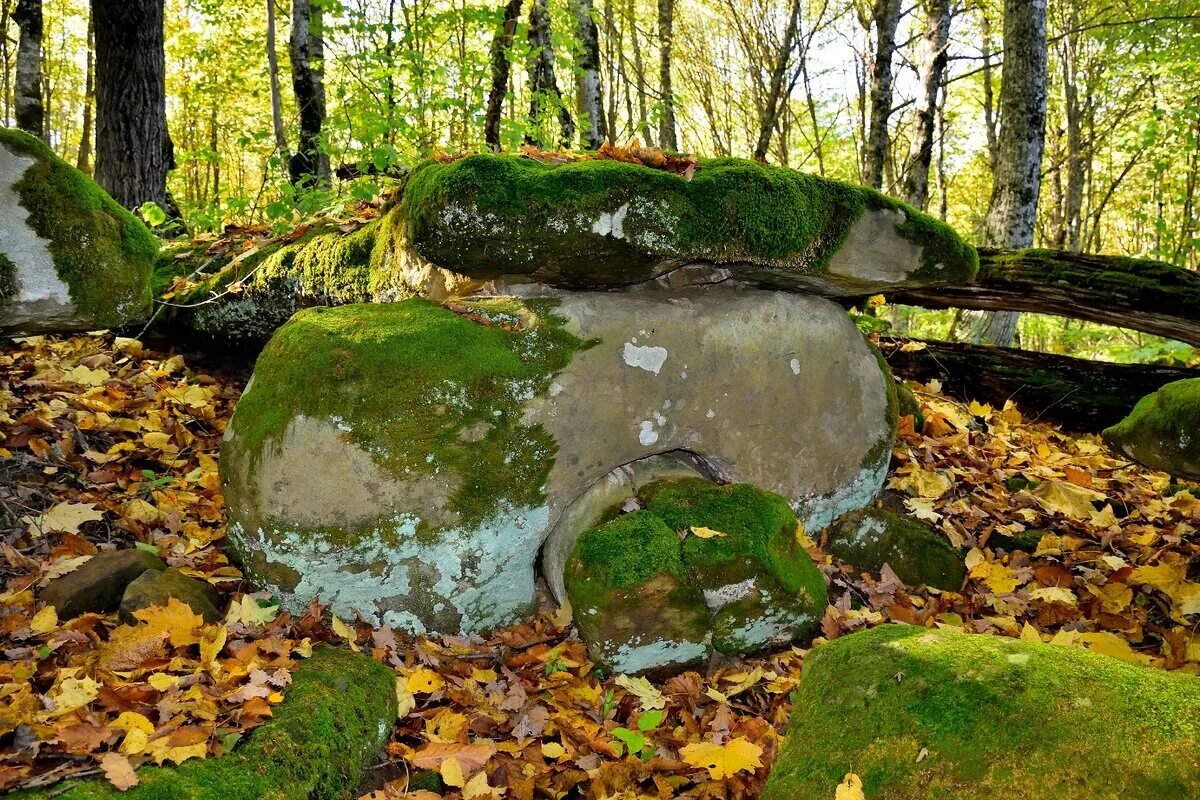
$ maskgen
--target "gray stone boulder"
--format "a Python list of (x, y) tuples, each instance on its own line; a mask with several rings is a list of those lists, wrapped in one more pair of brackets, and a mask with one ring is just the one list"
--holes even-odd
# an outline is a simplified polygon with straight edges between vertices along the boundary
[(1190, 480), (1200, 480), (1200, 379), (1188, 379), (1170, 383), (1139, 401), (1127, 417), (1102, 433), (1103, 440), (1113, 451), (1147, 466)]
[(88, 330), (123, 326), (146, 317), (151, 305), (150, 281), (160, 245), (144, 224), (115, 202), (88, 177), (53, 154), (44, 143), (22, 132), (0, 129), (0, 334)]
[(946, 590), (960, 590), (966, 576), (965, 555), (940, 533), (920, 521), (885, 509), (865, 508), (844, 516), (828, 529), (825, 550), (860, 571), (871, 573), (878, 578), (884, 565), (888, 565), (899, 579), (911, 586), (925, 585)]
[[(880, 358), (838, 305), (822, 299), (779, 292), (716, 287), (675, 292), (569, 293), (541, 299), (483, 298), (445, 306), (422, 300), (301, 311), (270, 340), (226, 432), (220, 469), (231, 520), (229, 538), (246, 572), (257, 585), (279, 593), (292, 609), (319, 595), (344, 616), (358, 610), (369, 620), (417, 632), (479, 630), (512, 623), (532, 609), (538, 552), (568, 508), (619, 467), (671, 453), (706, 477), (754, 484), (784, 497), (811, 531), (873, 499), (885, 478), (896, 421), (893, 382)], [(560, 566), (588, 521), (558, 534)]]
[(99, 552), (73, 571), (52, 580), (38, 593), (38, 600), (46, 605), (55, 607), (59, 619), (67, 619), (89, 612), (108, 613), (117, 610), (126, 587), (149, 570), (165, 570), (166, 566), (156, 554), (136, 548)]
[(166, 607), (172, 598), (187, 605), (192, 611), (211, 623), (219, 621), (221, 616), (216, 607), (217, 597), (215, 589), (208, 583), (188, 576), (176, 569), (157, 570), (150, 568), (126, 587), (119, 606), (120, 618), (128, 624), (136, 624), (135, 611), (154, 606)]

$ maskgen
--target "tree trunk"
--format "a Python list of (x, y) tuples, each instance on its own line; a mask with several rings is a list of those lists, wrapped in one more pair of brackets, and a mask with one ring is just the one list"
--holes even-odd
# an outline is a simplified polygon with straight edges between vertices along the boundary
[(649, 121), (650, 117), (647, 110), (647, 97), (648, 93), (644, 61), (636, 21), (635, 8), (633, 0), (627, 0), (625, 7), (625, 23), (629, 30), (634, 60), (635, 81), (637, 93), (638, 119), (635, 129), (640, 131), (645, 145), (649, 147), (655, 146)]
[(555, 77), (553, 46), (551, 35), (551, 20), (547, 0), (533, 0), (530, 15), (528, 38), (531, 50), (528, 67), (530, 75), (531, 101), (526, 139), (528, 143), (542, 146), (541, 136), (537, 133), (541, 125), (545, 103), (552, 98), (556, 106), (560, 130), (560, 145), (564, 148), (570, 148), (574, 140), (575, 126), (570, 113), (564, 102)]
[(581, 135), (582, 144), (588, 149), (594, 150), (599, 148), (608, 136), (605, 124), (603, 97), (600, 68), (599, 38), (598, 27), (594, 18), (593, 0), (573, 0), (577, 24), (577, 32), (581, 53), (578, 66), (579, 76), (578, 117), (583, 128)]
[[(1013, 249), (1029, 247), (1033, 241), (1040, 187), (1040, 173), (1045, 135), (1047, 85), (1046, 0), (1005, 0), (1004, 40), (1005, 55), (1000, 98), (1000, 126), (993, 188), (983, 240), (990, 247)], [(1017, 321), (1014, 312), (1002, 312), (998, 318), (987, 319), (975, 341), (1008, 346), (1013, 340)]]
[(782, 96), (784, 92), (784, 80), (797, 37), (801, 7), (799, 0), (792, 0), (787, 24), (776, 62), (773, 66), (767, 96), (762, 111), (759, 134), (753, 156), (757, 160), (764, 160), (769, 149), (770, 141), (778, 122), (780, 108), (786, 100)]
[(892, 61), (895, 50), (895, 38), (901, 10), (901, 0), (874, 0), (872, 11), (872, 24), (876, 33), (875, 52), (871, 70), (869, 127), (866, 135), (862, 183), (878, 190), (882, 188), (884, 163), (886, 158), (888, 143), (888, 121), (891, 113), (893, 81)]
[(1142, 397), (1173, 381), (1200, 377), (1200, 370), (1166, 366), (1113, 364), (1031, 351), (948, 342), (925, 342), (925, 349), (906, 352), (900, 349), (901, 341), (885, 340), (881, 346), (889, 365), (896, 374), (910, 380), (926, 382), (934, 378), (942, 383), (943, 391), (966, 401), (975, 400), (1001, 407), (1011, 398), (1027, 417), (1060, 424), (1070, 431), (1091, 433), (1099, 431), (1121, 420)]
[(89, 17), (87, 35), (87, 48), (85, 72), (85, 90), (83, 100), (83, 110), (80, 141), (76, 160), (77, 168), (86, 174), (91, 174), (92, 146), (95, 93), (94, 56), (94, 30), (93, 19), (89, 11)]
[(299, 113), (299, 138), (296, 151), (290, 158), (289, 170), (292, 183), (297, 186), (325, 188), (330, 184), (330, 169), (328, 157), (322, 148), (321, 134), (326, 113), (324, 83), (322, 25), (323, 15), (320, 5), (312, 0), (293, 0), (292, 26), (289, 47), (292, 70), (292, 81)]
[(929, 171), (932, 164), (935, 125), (938, 109), (938, 96), (943, 87), (951, 22), (950, 0), (925, 0), (926, 24), (923, 39), (923, 54), (920, 70), (921, 94), (905, 183), (904, 194), (906, 202), (924, 211), (928, 202)]
[(981, 36), (981, 78), (983, 86), (983, 102), (984, 122), (990, 168), (994, 172), (996, 167), (998, 143), (997, 124), (994, 101), (992, 56), (991, 21), (986, 8), (981, 2), (977, 4), (980, 14)]
[(148, 202), (158, 204), (172, 220), (181, 218), (166, 189), (166, 175), (175, 166), (173, 148), (166, 123), (163, 0), (93, 0), (92, 8), (95, 30), (96, 85), (96, 180), (118, 203), (132, 210)]
[(17, 127), (42, 139), (46, 139), (48, 133), (45, 127), (45, 110), (43, 102), (43, 73), (42, 56), (43, 16), (41, 0), (18, 0), (13, 17), (19, 29), (19, 40), (16, 60), (15, 95), (15, 119)]
[(503, 111), (503, 106), (508, 90), (510, 70), (510, 59), (509, 54), (512, 47), (523, 0), (508, 0), (502, 10), (502, 19), (493, 39), (490, 52), (491, 72), (491, 81), (485, 118), (485, 142), (493, 152), (501, 151), (500, 127)]
[(660, 122), (659, 141), (662, 150), (673, 152), (678, 151), (679, 147), (676, 128), (675, 109), (675, 101), (672, 86), (672, 64), (674, 0), (658, 0), (658, 24), (660, 51), (660, 88), (662, 99), (662, 110)]
[(1081, 221), (1084, 186), (1084, 162), (1081, 126), (1082, 118), (1078, 89), (1078, 34), (1074, 29), (1078, 27), (1078, 10), (1070, 3), (1071, 7), (1067, 22), (1068, 31), (1061, 44), (1064, 97), (1064, 112), (1066, 124), (1066, 182), (1063, 215), (1062, 241), (1056, 242), (1057, 247), (1074, 251), (1080, 250), (1081, 234)]
[(273, 130), (276, 144), (276, 151), (283, 160), (289, 160), (289, 150), (283, 122), (278, 62), (276, 47), (275, 0), (266, 0), (266, 49)]

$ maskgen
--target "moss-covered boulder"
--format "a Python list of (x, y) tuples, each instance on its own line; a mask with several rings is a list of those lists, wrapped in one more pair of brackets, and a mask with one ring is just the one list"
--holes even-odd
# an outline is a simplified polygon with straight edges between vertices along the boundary
[(1103, 431), (1102, 436), (1106, 444), (1117, 452), (1147, 466), (1187, 479), (1200, 480), (1200, 379), (1189, 379), (1170, 383), (1139, 401), (1131, 413), (1119, 423)]
[(1115, 800), (1123, 798), (1192, 798), (1200, 795), (1200, 678), (1127, 663), (1080, 649), (989, 636), (903, 626), (886, 626), (847, 636), (817, 647), (806, 658), (788, 733), (762, 795), (762, 800), (829, 800), (847, 772), (863, 780), (865, 800), (993, 800), (1004, 797), (1031, 800)]
[(512, 623), (529, 611), (534, 601), (534, 567), (540, 548), (567, 508), (619, 467), (666, 453), (684, 453), (705, 476), (753, 483), (788, 499), (812, 531), (872, 500), (886, 473), (896, 418), (892, 381), (878, 357), (840, 308), (827, 300), (786, 293), (713, 287), (679, 292), (563, 293), (552, 299), (495, 298), (441, 305), (425, 300), (304, 310), (278, 332), (263, 351), (226, 434), (220, 468), (231, 519), (230, 539), (251, 579), (299, 609), (318, 594), (346, 616), (357, 610), (371, 620), (417, 632), (476, 630)]
[(860, 571), (872, 573), (877, 577), (886, 563), (903, 582), (912, 586), (925, 585), (948, 590), (959, 590), (966, 576), (964, 555), (941, 534), (917, 520), (880, 508), (865, 508), (843, 516), (827, 532), (826, 548), (831, 554)]
[(0, 333), (19, 333), (84, 330), (124, 326), (145, 317), (151, 305), (150, 280), (160, 245), (144, 224), (119, 205), (86, 175), (57, 157), (42, 141), (22, 132), (0, 129)]
[(746, 484), (720, 485), (696, 477), (657, 481), (642, 488), (635, 500), (639, 509), (619, 516), (581, 534), (565, 567), (566, 588), (578, 626), (594, 660), (612, 670), (629, 673), (676, 671), (705, 661), (712, 651), (738, 656), (812, 636), (828, 601), (825, 580), (797, 539), (800, 523), (784, 498)]
[(119, 797), (125, 800), (350, 800), (357, 797), (364, 770), (378, 757), (396, 717), (395, 678), (390, 669), (366, 656), (322, 645), (294, 674), (283, 703), (273, 709), (273, 716), (230, 753), (211, 760), (190, 759), (177, 767), (144, 767), (137, 772), (139, 784), (123, 793), (101, 779), (65, 783), (9, 795), (14, 800), (106, 800)]
[(945, 224), (874, 191), (782, 168), (736, 159), (702, 160), (691, 178), (623, 162), (599, 160), (553, 165), (514, 156), (477, 155), (447, 163), (428, 163), (415, 170), (395, 211), (413, 248), (433, 265), (475, 278), (527, 280), (569, 288), (611, 288), (644, 282), (685, 266), (702, 281), (710, 281), (714, 270), (752, 285), (835, 295), (851, 295), (909, 287), (962, 284), (971, 281), (979, 266), (976, 252)]

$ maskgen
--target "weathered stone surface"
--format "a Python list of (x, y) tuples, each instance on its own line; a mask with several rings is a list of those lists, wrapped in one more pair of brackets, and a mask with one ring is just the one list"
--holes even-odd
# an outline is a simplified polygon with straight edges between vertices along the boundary
[(149, 284), (158, 250), (157, 240), (139, 220), (112, 200), (91, 179), (54, 155), (46, 145), (27, 134), (0, 128), (0, 332), (11, 333), (84, 330), (124, 326), (145, 316), (151, 304)]
[[(796, 538), (799, 522), (785, 499), (746, 484), (718, 485), (701, 478), (676, 478), (645, 484), (626, 508), (637, 507), (581, 534), (565, 567), (566, 587), (577, 625), (593, 659), (611, 670), (629, 673), (669, 673), (703, 662), (714, 650), (737, 657), (812, 636), (828, 601), (824, 578)], [(605, 517), (620, 513), (610, 509)]]
[(534, 605), (534, 566), (540, 546), (567, 508), (615, 469), (647, 457), (682, 451), (706, 477), (749, 482), (786, 497), (812, 531), (875, 497), (886, 472), (896, 413), (892, 382), (874, 351), (840, 308), (827, 300), (785, 293), (717, 287), (676, 292), (566, 293), (551, 299), (463, 301), (454, 312), (425, 300), (302, 311), (270, 341), (229, 427), (220, 465), (232, 524), (229, 536), (250, 576), (297, 608), (319, 594), (342, 615), (359, 609), (368, 619), (415, 631), (476, 630), (514, 622)]
[(1104, 431), (1102, 436), (1107, 445), (1117, 452), (1147, 466), (1187, 479), (1200, 480), (1200, 379), (1189, 379), (1170, 383), (1139, 401), (1131, 413), (1122, 421)]
[(944, 536), (921, 522), (884, 509), (865, 508), (843, 516), (828, 531), (826, 549), (833, 555), (859, 570), (878, 575), (886, 563), (902, 581), (911, 586), (925, 585), (947, 590), (959, 590), (966, 576), (966, 569), (963, 554), (946, 540)]
[(989, 636), (903, 626), (886, 626), (842, 637), (814, 649), (806, 658), (789, 730), (762, 795), (762, 800), (830, 800), (847, 772), (862, 777), (866, 798), (986, 800), (1022, 798), (1029, 800), (1116, 800), (1120, 798), (1188, 798), (1200, 796), (1200, 727), (1200, 681), (1193, 675), (1134, 665), (1081, 649)]
[(436, 266), (477, 279), (531, 280), (567, 288), (611, 288), (644, 282), (689, 265), (714, 266), (720, 275), (757, 286), (841, 296), (912, 287), (969, 283), (978, 269), (978, 254), (947, 225), (879, 193), (787, 169), (733, 159), (702, 160), (691, 180), (663, 171), (615, 161), (585, 161), (556, 166), (509, 156), (477, 155), (446, 164), (428, 163), (412, 173), (399, 206), (392, 213), (418, 253)]
[(128, 624), (136, 624), (134, 612), (152, 606), (166, 606), (172, 598), (184, 603), (208, 622), (217, 622), (222, 618), (216, 607), (217, 595), (211, 584), (187, 576), (176, 569), (150, 569), (129, 584), (122, 596), (119, 608), (121, 619)]
[(134, 548), (97, 553), (75, 570), (49, 582), (38, 594), (38, 600), (46, 605), (54, 606), (60, 619), (71, 618), (87, 612), (108, 613), (117, 610), (126, 587), (148, 570), (164, 570), (166, 565), (153, 553)]

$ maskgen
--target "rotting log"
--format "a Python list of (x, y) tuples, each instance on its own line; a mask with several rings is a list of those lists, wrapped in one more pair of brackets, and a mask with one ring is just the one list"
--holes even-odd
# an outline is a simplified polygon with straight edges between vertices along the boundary
[(942, 383), (943, 391), (952, 396), (1001, 406), (1011, 398), (1027, 417), (1050, 421), (1077, 432), (1097, 432), (1123, 419), (1140, 399), (1172, 381), (1200, 377), (1200, 369), (1136, 364), (1116, 364), (1016, 349), (958, 343), (923, 341), (924, 349), (903, 351), (903, 340), (884, 340), (880, 345), (891, 368), (898, 376), (923, 383), (935, 378)]

